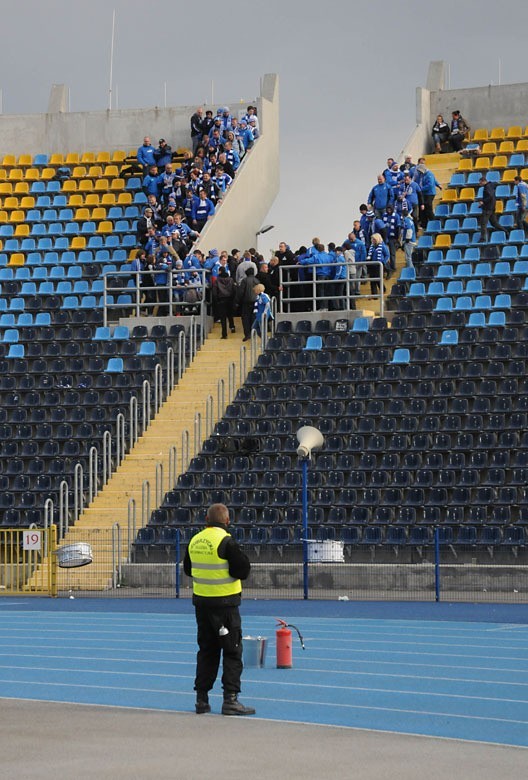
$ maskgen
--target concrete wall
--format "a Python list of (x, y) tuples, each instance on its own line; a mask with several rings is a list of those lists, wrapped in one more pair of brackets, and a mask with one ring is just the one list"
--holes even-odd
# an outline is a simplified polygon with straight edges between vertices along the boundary
[(479, 87), (451, 90), (444, 89), (446, 72), (445, 62), (436, 61), (430, 63), (426, 87), (417, 89), (416, 108), (416, 125), (401, 153), (401, 160), (405, 154), (412, 154), (414, 161), (421, 155), (432, 151), (431, 129), (438, 114), (442, 114), (447, 122), (451, 121), (452, 110), (459, 109), (473, 130), (480, 127), (488, 129), (495, 126), (506, 127), (520, 124), (524, 127), (528, 126), (528, 83)]

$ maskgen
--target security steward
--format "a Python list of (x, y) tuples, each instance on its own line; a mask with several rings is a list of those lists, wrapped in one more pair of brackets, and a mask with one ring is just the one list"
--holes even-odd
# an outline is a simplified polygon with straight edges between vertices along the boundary
[(196, 614), (198, 651), (195, 682), (196, 700), (196, 714), (203, 714), (211, 711), (208, 695), (217, 677), (221, 655), (223, 655), (223, 669), (222, 682), (224, 699), (222, 709), (222, 715), (249, 715), (255, 713), (255, 709), (243, 705), (238, 698), (243, 667), (242, 658), (242, 633), (239, 609), (242, 589), (241, 581), (248, 577), (251, 563), (228, 531), (229, 515), (227, 507), (222, 504), (214, 504), (209, 507), (206, 518), (206, 528), (192, 537), (185, 554), (183, 566), (185, 574), (193, 578), (193, 602)]

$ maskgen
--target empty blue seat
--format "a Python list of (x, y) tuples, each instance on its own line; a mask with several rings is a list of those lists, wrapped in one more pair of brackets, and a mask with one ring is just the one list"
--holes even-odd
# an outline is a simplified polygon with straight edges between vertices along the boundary
[[(488, 277), (492, 274), (491, 268), (491, 264), (488, 262), (480, 262), (475, 266), (474, 273), (474, 277)], [(509, 264), (506, 264), (508, 267), (509, 269)]]
[(525, 276), (528, 275), (528, 261), (524, 260), (518, 260), (514, 263), (513, 272), (512, 270), (513, 275), (521, 275)]
[(19, 333), (17, 329), (8, 329), (4, 331), (3, 340), (4, 343), (13, 344), (18, 343), (19, 339)]
[(127, 340), (130, 338), (129, 329), (127, 326), (116, 326), (113, 333), (111, 337), (114, 340)]
[(105, 372), (110, 373), (123, 373), (123, 359), (114, 357), (109, 359)]
[(523, 229), (512, 229), (508, 238), (508, 243), (513, 244), (520, 244), (518, 245), (524, 244), (525, 240), (525, 235)]
[(450, 296), (453, 295), (457, 296), (464, 294), (464, 286), (462, 281), (458, 280), (453, 280), (448, 282), (446, 290), (446, 295)]
[(469, 319), (467, 323), (467, 327), (484, 327), (486, 324), (485, 320), (485, 316), (483, 312), (472, 312), (469, 317)]
[(410, 361), (410, 353), (409, 349), (403, 348), (399, 348), (394, 351), (393, 357), (390, 363), (401, 364), (408, 364)]
[(507, 309), (511, 309), (511, 295), (503, 293), (496, 295), (495, 299), (493, 303), (493, 308)]
[(151, 356), (156, 354), (156, 346), (155, 342), (151, 341), (145, 341), (140, 343), (140, 347), (137, 354), (143, 356)]
[(447, 330), (442, 332), (442, 336), (439, 344), (446, 344), (450, 345), (454, 344), (458, 344), (458, 331), (454, 330)]
[(437, 300), (435, 307), (435, 311), (443, 311), (445, 312), (452, 311), (453, 307), (453, 303), (452, 298), (448, 297), (442, 297)]
[(455, 310), (473, 310), (473, 305), (472, 298), (468, 296), (462, 296), (458, 297), (455, 303)]
[(440, 220), (433, 219), (428, 221), (427, 226), (427, 233), (435, 234), (440, 232), (442, 229), (442, 224)]
[(61, 309), (69, 310), (78, 309), (79, 307), (79, 300), (77, 296), (66, 296), (63, 300), (62, 304)]
[(506, 317), (504, 311), (493, 311), (489, 313), (488, 322), (488, 326), (493, 327), (505, 327), (506, 323)]
[(419, 296), (423, 297), (426, 293), (424, 284), (420, 282), (416, 282), (411, 284), (409, 289), (408, 296)]
[(436, 297), (444, 295), (445, 291), (443, 282), (434, 281), (430, 283), (427, 291), (427, 295)]
[(451, 279), (454, 274), (453, 266), (450, 264), (441, 264), (437, 270), (436, 277), (438, 280), (445, 279)]
[(369, 319), (365, 317), (357, 317), (353, 322), (352, 329), (350, 329), (354, 332), (367, 332), (369, 329)]
[(500, 261), (495, 264), (493, 268), (492, 273), (493, 276), (510, 276), (511, 272), (510, 262)]
[(477, 310), (486, 310), (491, 308), (491, 300), (490, 296), (486, 295), (480, 295), (476, 297), (474, 307)]
[(19, 359), (24, 358), (25, 354), (25, 348), (23, 344), (14, 343), (10, 345), (8, 355), (7, 353), (6, 358), (13, 359)]
[(406, 281), (413, 282), (416, 278), (416, 271), (414, 267), (406, 267), (402, 269), (399, 279), (399, 281)]
[(490, 244), (502, 244), (506, 242), (506, 233), (503, 231), (496, 230), (491, 233)]
[(523, 168), (525, 165), (525, 155), (522, 153), (515, 153), (510, 156), (507, 168)]

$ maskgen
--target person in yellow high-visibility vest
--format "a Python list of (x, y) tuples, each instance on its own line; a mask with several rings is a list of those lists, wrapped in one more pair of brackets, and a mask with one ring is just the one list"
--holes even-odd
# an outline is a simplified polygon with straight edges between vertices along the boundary
[(196, 698), (195, 710), (198, 715), (211, 712), (208, 694), (216, 681), (221, 655), (223, 659), (223, 698), (222, 715), (247, 715), (255, 713), (255, 709), (243, 705), (238, 699), (243, 668), (242, 657), (242, 633), (239, 609), (242, 587), (241, 581), (248, 577), (250, 570), (250, 561), (227, 530), (229, 523), (229, 511), (224, 504), (214, 504), (208, 509), (205, 529), (193, 536), (185, 553), (183, 565), (184, 572), (193, 579), (193, 602), (196, 614), (198, 647), (195, 684)]

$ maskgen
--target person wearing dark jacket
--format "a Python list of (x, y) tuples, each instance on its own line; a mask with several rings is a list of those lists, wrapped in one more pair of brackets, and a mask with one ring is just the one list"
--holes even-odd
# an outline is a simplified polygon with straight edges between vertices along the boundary
[(215, 307), (216, 315), (220, 321), (221, 325), (222, 339), (227, 339), (227, 323), (228, 321), (231, 333), (235, 333), (235, 327), (233, 317), (233, 313), (236, 290), (235, 283), (233, 279), (224, 268), (220, 268), (215, 284), (212, 287), (212, 296)]
[(258, 284), (254, 269), (251, 264), (247, 269), (245, 277), (241, 281), (237, 290), (236, 298), (236, 302), (240, 308), (240, 314), (242, 322), (244, 334), (243, 341), (248, 341), (251, 337), (251, 328), (253, 320), (253, 311), (256, 295), (253, 288)]
[(503, 230), (495, 213), (496, 205), (496, 195), (495, 191), (496, 187), (496, 183), (487, 180), (483, 175), (480, 180), (480, 185), (482, 188), (482, 195), (479, 203), (482, 209), (479, 219), (480, 235), (480, 240), (483, 244), (488, 242), (488, 221), (497, 230)]
[(449, 125), (444, 120), (443, 116), (439, 114), (432, 128), (431, 132), (435, 146), (435, 153), (441, 153), (443, 144), (449, 139), (450, 131)]
[(223, 689), (222, 715), (248, 715), (256, 713), (254, 709), (243, 705), (237, 698), (241, 688), (242, 660), (242, 633), (239, 606), (241, 602), (242, 580), (247, 579), (250, 571), (250, 562), (228, 531), (229, 522), (229, 512), (225, 504), (213, 504), (207, 511), (205, 529), (193, 536), (186, 550), (183, 565), (185, 574), (193, 579), (193, 602), (196, 617), (198, 647), (195, 682), (196, 700), (195, 710), (198, 715), (211, 712), (208, 695), (216, 680), (221, 656), (223, 661), (222, 685)]

